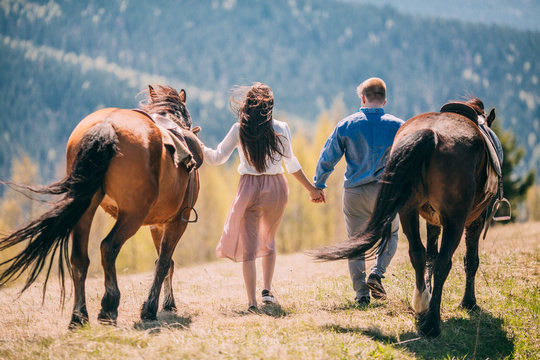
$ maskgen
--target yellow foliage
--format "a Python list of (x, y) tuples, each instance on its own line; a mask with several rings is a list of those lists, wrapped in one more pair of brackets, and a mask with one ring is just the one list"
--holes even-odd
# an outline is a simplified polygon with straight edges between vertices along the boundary
[[(0, 234), (4, 235), (8, 234), (29, 221), (40, 215), (46, 208), (43, 204), (29, 198), (30, 192), (27, 190), (16, 191), (5, 187), (3, 196), (0, 200)], [(38, 166), (28, 155), (24, 154), (19, 158), (15, 158), (12, 162), (12, 172), (11, 181), (22, 184), (31, 185), (37, 184), (39, 180), (38, 171)], [(20, 245), (4, 250), (0, 255), (0, 262), (4, 261), (14, 256), (22, 250), (24, 245)]]
[(528, 218), (529, 222), (530, 220), (536, 221), (540, 220), (540, 186), (532, 186), (527, 190), (526, 201), (526, 206)]
[(195, 208), (199, 216), (198, 222), (189, 224), (187, 229), (180, 241), (175, 252), (174, 259), (177, 264), (185, 265), (193, 262), (204, 261), (215, 259), (215, 248), (220, 238), (228, 211), (233, 201), (239, 180), (239, 176), (236, 170), (236, 166), (227, 165), (218, 167), (203, 165), (200, 169), (200, 190), (198, 199), (195, 205)]
[[(282, 223), (277, 235), (277, 248), (279, 253), (289, 253), (313, 248), (345, 239), (345, 228), (341, 207), (345, 162), (341, 161), (328, 181), (326, 190), (327, 204), (314, 204), (309, 199), (309, 194), (291, 175), (285, 174), (291, 191)], [(195, 208), (199, 216), (198, 222), (189, 225), (180, 240), (173, 256), (177, 266), (215, 259), (215, 248), (220, 238), (227, 215), (236, 193), (239, 177), (236, 160), (224, 166), (216, 167), (205, 165), (199, 170), (200, 178), (200, 192)], [(308, 179), (312, 179), (320, 152), (326, 140), (343, 114), (343, 105), (337, 100), (330, 110), (322, 113), (315, 129), (308, 134), (300, 127), (293, 136), (293, 149)], [(153, 268), (157, 253), (148, 227), (143, 227), (130, 239), (124, 244), (117, 259), (117, 272), (134, 272), (147, 271)], [(39, 204), (13, 191), (6, 191), (0, 202), (0, 231), (7, 232), (25, 221), (35, 217), (42, 209)], [(94, 218), (89, 239), (90, 274), (101, 274), (100, 244), (114, 226), (115, 220), (99, 208)], [(31, 184), (37, 184), (38, 167), (26, 156), (14, 161), (13, 169), (13, 181)], [(7, 258), (5, 251), (0, 257)]]
[[(309, 194), (291, 175), (286, 174), (289, 183), (290, 193), (289, 199), (282, 224), (278, 232), (277, 241), (277, 248), (280, 253), (286, 253), (300, 251), (313, 248), (345, 239), (344, 222), (341, 207), (343, 188), (343, 181), (345, 165), (343, 160), (338, 165), (328, 181), (326, 192), (327, 204), (314, 204), (309, 199)], [(309, 180), (313, 177), (320, 152), (327, 138), (333, 130), (339, 118), (337, 118), (339, 112), (335, 110), (332, 118), (329, 112), (323, 112), (319, 119), (312, 140), (309, 140), (302, 130), (297, 131), (293, 136), (293, 150)]]

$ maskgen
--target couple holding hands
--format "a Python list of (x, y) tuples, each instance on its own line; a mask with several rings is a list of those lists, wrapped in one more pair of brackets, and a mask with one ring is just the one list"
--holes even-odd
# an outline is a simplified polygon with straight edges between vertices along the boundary
[[(403, 121), (384, 112), (383, 108), (386, 103), (386, 85), (380, 78), (369, 78), (357, 87), (362, 106), (359, 111), (341, 120), (327, 140), (320, 154), (313, 183), (307, 179), (298, 160), (293, 153), (290, 130), (287, 123), (273, 119), (274, 96), (270, 86), (256, 82), (252, 86), (236, 88), (231, 97), (231, 107), (239, 118), (215, 150), (204, 146), (205, 162), (212, 166), (225, 163), (237, 147), (240, 161), (237, 172), (241, 175), (236, 195), (227, 217), (221, 238), (216, 249), (217, 256), (243, 263), (243, 275), (248, 297), (249, 312), (258, 313), (256, 293), (256, 258), (262, 257), (263, 282), (262, 303), (276, 303), (271, 288), (276, 259), (275, 236), (283, 216), (289, 192), (287, 181), (283, 174), (282, 161), (290, 174), (305, 187), (314, 203), (326, 203), (324, 190), (326, 181), (341, 158), (345, 156), (347, 164), (344, 185), (343, 206), (348, 236), (362, 231), (371, 214), (378, 191), (378, 182), (395, 135)], [(370, 303), (370, 295), (377, 299), (384, 299), (386, 295), (381, 279), (397, 248), (399, 220), (396, 216), (392, 225), (392, 236), (386, 249), (378, 255), (366, 281), (364, 256), (349, 260), (349, 268), (357, 303), (364, 306)]]

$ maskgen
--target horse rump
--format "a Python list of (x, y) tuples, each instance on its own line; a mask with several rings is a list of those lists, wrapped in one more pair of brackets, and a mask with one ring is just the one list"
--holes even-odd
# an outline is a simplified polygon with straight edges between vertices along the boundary
[(87, 209), (95, 193), (101, 187), (110, 162), (118, 150), (118, 139), (112, 125), (106, 122), (102, 122), (91, 128), (83, 137), (75, 159), (67, 176), (62, 180), (47, 186), (32, 186), (9, 183), (23, 189), (42, 194), (59, 195), (65, 195), (61, 199), (54, 203), (53, 207), (38, 218), (28, 223), (0, 240), (0, 251), (7, 249), (27, 241), (26, 248), (16, 255), (0, 263), (0, 268), (4, 268), (0, 274), (0, 287), (10, 281), (18, 279), (24, 272), (29, 271), (27, 279), (21, 293), (34, 283), (43, 269), (47, 267), (45, 281), (43, 287), (43, 295), (45, 295), (46, 287), (56, 254), (59, 253), (58, 264), (58, 273), (61, 283), (62, 298), (64, 298), (65, 290), (64, 282), (65, 266), (67, 266), (67, 272), (71, 275), (68, 250), (69, 237), (72, 230)]
[(373, 258), (380, 251), (384, 250), (390, 237), (392, 221), (411, 196), (413, 190), (421, 180), (420, 176), (423, 166), (430, 157), (437, 144), (436, 134), (431, 129), (422, 129), (402, 137), (392, 145), (392, 151), (382, 175), (374, 209), (364, 231), (350, 237), (347, 241), (322, 248), (311, 253), (317, 260), (328, 261), (357, 257), (364, 254), (367, 259)]

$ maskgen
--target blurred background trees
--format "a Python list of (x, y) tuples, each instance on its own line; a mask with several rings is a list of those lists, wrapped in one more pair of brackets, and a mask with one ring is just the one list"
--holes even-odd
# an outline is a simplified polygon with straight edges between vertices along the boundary
[[(278, 253), (291, 253), (310, 249), (347, 239), (342, 211), (343, 180), (346, 162), (342, 159), (328, 180), (326, 192), (327, 204), (311, 204), (308, 193), (293, 177), (286, 173), (290, 194), (284, 217), (276, 237)], [(178, 245), (173, 257), (177, 266), (185, 266), (193, 263), (215, 260), (215, 248), (220, 237), (227, 214), (235, 195), (239, 179), (237, 171), (238, 161), (237, 155), (233, 155), (232, 159), (225, 165), (217, 167), (203, 165), (200, 170), (201, 187), (199, 197), (195, 207), (199, 215), (199, 222), (189, 225)], [(540, 189), (534, 186), (534, 172), (530, 171), (525, 176), (515, 172), (522, 164), (522, 149), (516, 143), (512, 133), (495, 128), (501, 140), (505, 154), (503, 170), (505, 195), (512, 203), (514, 215), (520, 220), (540, 220)], [(313, 177), (317, 160), (324, 143), (339, 120), (347, 115), (342, 100), (337, 98), (330, 108), (321, 112), (310, 137), (304, 125), (281, 114), (278, 119), (288, 122), (293, 131), (293, 149), (309, 179)], [(0, 200), (0, 232), (5, 234), (46, 210), (48, 204), (33, 200), (23, 194), (12, 190), (6, 190)], [(148, 227), (143, 227), (123, 246), (117, 261), (118, 272), (138, 272), (152, 270), (157, 255)], [(99, 208), (95, 216), (91, 231), (89, 252), (91, 260), (90, 274), (101, 273), (99, 244), (113, 226), (115, 220)], [(12, 163), (12, 181), (33, 185), (41, 183), (38, 165), (25, 155), (20, 158), (15, 158)], [(0, 261), (15, 253), (15, 249), (0, 253)]]
[[(536, 14), (539, 5), (532, 1), (443, 1), (358, 0), (338, 1), (283, 0), (141, 1), (111, 0), (67, 1), (3, 0), (0, 12), (0, 179), (32, 184), (47, 183), (63, 176), (65, 143), (76, 124), (87, 114), (105, 107), (137, 108), (137, 93), (151, 82), (187, 89), (187, 104), (195, 125), (202, 126), (201, 139), (210, 146), (216, 146), (235, 119), (227, 107), (227, 91), (233, 86), (262, 80), (274, 89), (277, 119), (287, 121), (294, 133), (293, 146), (307, 176), (312, 177), (320, 149), (338, 120), (357, 109), (356, 86), (367, 77), (380, 76), (388, 83), (388, 112), (405, 119), (423, 112), (436, 111), (446, 102), (470, 94), (480, 97), (488, 107), (494, 106), (501, 118), (496, 122), (505, 153), (504, 188), (518, 221), (540, 218), (540, 189), (534, 185), (534, 169), (540, 166), (540, 34)], [(344, 165), (343, 160), (329, 179), (326, 205), (311, 204), (305, 190), (289, 176), (290, 198), (277, 243), (279, 253), (297, 251), (345, 239), (341, 202)], [(200, 222), (189, 226), (174, 255), (177, 264), (211, 260), (238, 183), (235, 159), (223, 167), (201, 167), (201, 191), (197, 206)], [(8, 232), (43, 211), (47, 204), (31, 200), (2, 186), (0, 190), (0, 232)], [(125, 244), (118, 260), (118, 271), (140, 271), (152, 268), (156, 253), (147, 229), (143, 229)], [(99, 210), (92, 229), (91, 271), (100, 271), (99, 242), (109, 231), (114, 220)], [(508, 9), (520, 8), (520, 16), (508, 16)]]

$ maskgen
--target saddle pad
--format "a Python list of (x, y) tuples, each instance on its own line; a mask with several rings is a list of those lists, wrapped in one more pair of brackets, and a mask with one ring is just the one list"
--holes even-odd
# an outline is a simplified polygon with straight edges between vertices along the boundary
[(189, 171), (193, 168), (198, 169), (202, 164), (203, 160), (200, 155), (203, 151), (202, 146), (196, 135), (191, 131), (182, 128), (173, 122), (161, 116), (154, 116), (153, 119), (158, 127), (163, 131), (164, 128), (170, 137), (175, 143), (176, 154), (182, 158), (186, 153), (190, 155), (182, 160)]
[(482, 135), (485, 141), (487, 151), (490, 162), (496, 174), (500, 177), (502, 177), (502, 154), (499, 154), (493, 142), (494, 141), (491, 137), (483, 127), (484, 126), (479, 126)]
[[(166, 118), (161, 116), (152, 117), (147, 113), (139, 109), (131, 109), (149, 118), (157, 126), (161, 133), (163, 144), (171, 149), (173, 154), (173, 161), (176, 168), (182, 163), (190, 172), (193, 168), (198, 169), (202, 164), (202, 159), (198, 156), (197, 145), (199, 148), (199, 152), (202, 152), (202, 147), (198, 141), (198, 139), (194, 140), (188, 136), (184, 136), (189, 132), (184, 132), (179, 126)], [(185, 141), (188, 137), (190, 141)]]
[(167, 129), (163, 127), (158, 124), (156, 125), (160, 130), (162, 136), (162, 140), (164, 145), (169, 147), (172, 149), (174, 165), (178, 168), (180, 164), (184, 164), (189, 170), (196, 164), (191, 164), (192, 159), (192, 155), (187, 146), (180, 141), (176, 136), (171, 135), (171, 132)]

